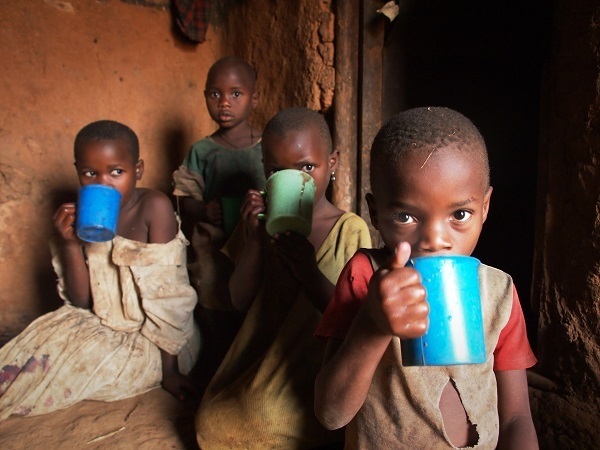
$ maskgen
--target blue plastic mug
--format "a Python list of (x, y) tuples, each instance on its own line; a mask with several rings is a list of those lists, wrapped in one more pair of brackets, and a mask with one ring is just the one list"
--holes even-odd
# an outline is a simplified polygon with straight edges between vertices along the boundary
[(79, 238), (88, 242), (102, 242), (110, 240), (116, 235), (116, 232), (120, 207), (121, 195), (119, 191), (112, 187), (98, 184), (94, 184), (81, 187), (79, 193), (77, 205), (76, 232)]
[(420, 338), (401, 340), (402, 360), (403, 366), (430, 366), (485, 363), (486, 356), (478, 270), (481, 261), (473, 257), (456, 255), (444, 256), (428, 256), (411, 259), (408, 265), (412, 265), (420, 274), (427, 293), (427, 299), (430, 308), (429, 319), (429, 327), (426, 333)]

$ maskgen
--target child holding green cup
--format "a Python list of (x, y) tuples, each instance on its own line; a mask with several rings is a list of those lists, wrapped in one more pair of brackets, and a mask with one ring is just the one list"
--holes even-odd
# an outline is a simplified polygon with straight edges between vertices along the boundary
[[(326, 199), (325, 193), (337, 167), (338, 152), (333, 150), (329, 129), (322, 115), (307, 108), (291, 108), (279, 112), (267, 125), (263, 134), (263, 155), (265, 174), (268, 178), (266, 193), (256, 190), (247, 191), (242, 207), (242, 223), (234, 232), (223, 250), (235, 266), (229, 285), (233, 305), (247, 315), (232, 345), (206, 390), (196, 418), (197, 437), (200, 448), (223, 448), (234, 442), (237, 448), (318, 448), (342, 442), (342, 433), (329, 431), (320, 425), (313, 413), (314, 380), (321, 363), (324, 347), (312, 336), (343, 265), (360, 247), (370, 247), (370, 236), (365, 221), (353, 213), (340, 210)], [(301, 221), (296, 219), (309, 204), (309, 210)]]

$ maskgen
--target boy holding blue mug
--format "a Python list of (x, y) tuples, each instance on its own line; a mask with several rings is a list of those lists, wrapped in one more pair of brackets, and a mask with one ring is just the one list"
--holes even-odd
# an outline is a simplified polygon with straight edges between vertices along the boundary
[(381, 235), (386, 248), (357, 253), (347, 264), (338, 281), (334, 295), (316, 332), (316, 336), (328, 341), (324, 364), (316, 380), (315, 413), (326, 428), (335, 429), (346, 426), (346, 448), (447, 448), (472, 446), (476, 448), (537, 448), (537, 439), (530, 411), (525, 370), (537, 363), (527, 339), (522, 311), (510, 276), (496, 269), (483, 265), (479, 268), (487, 359), (483, 364), (422, 367), (403, 366), (400, 340), (415, 338), (427, 333), (429, 307), (419, 273), (406, 265), (408, 259), (428, 255), (470, 255), (475, 247), (488, 212), (491, 193), (487, 153), (483, 139), (471, 121), (451, 109), (429, 107), (410, 110), (396, 115), (380, 130), (373, 143), (371, 155), (371, 194), (366, 195), (372, 222)]

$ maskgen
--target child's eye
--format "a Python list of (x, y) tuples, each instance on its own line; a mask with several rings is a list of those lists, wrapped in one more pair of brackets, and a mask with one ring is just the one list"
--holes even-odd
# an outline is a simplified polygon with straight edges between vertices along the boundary
[(238, 91), (235, 91), (233, 94), (234, 97), (237, 98), (238, 98), (242, 96), (242, 93)]
[(85, 171), (81, 173), (83, 174), (82, 175), (86, 177), (92, 177), (96, 174), (95, 173), (94, 171)]
[(124, 171), (122, 170), (124, 169), (115, 169), (111, 171), (111, 175), (113, 176), (122, 175)]
[(214, 92), (209, 92), (209, 97), (213, 99), (216, 99), (220, 97), (218, 96), (220, 96), (218, 92), (216, 92), (212, 91)]
[(306, 172), (310, 172), (314, 171), (315, 167), (314, 165), (310, 164), (306, 164), (303, 166), (303, 170)]
[(395, 219), (395, 220), (403, 224), (407, 224), (414, 223), (415, 221), (414, 217), (406, 213), (396, 213), (395, 215), (394, 213)]
[(472, 215), (472, 213), (468, 211), (464, 210), (460, 210), (453, 213), (453, 220), (460, 222), (464, 222), (468, 220)]

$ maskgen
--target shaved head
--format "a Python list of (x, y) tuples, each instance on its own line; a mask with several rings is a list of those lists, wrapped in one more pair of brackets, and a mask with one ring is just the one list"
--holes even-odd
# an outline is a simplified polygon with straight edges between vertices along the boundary
[(248, 83), (248, 87), (254, 89), (257, 79), (257, 75), (255, 70), (248, 62), (241, 58), (234, 56), (227, 56), (220, 59), (213, 64), (209, 70), (207, 76), (207, 85), (214, 78), (216, 74), (222, 71), (231, 70), (235, 71), (241, 79)]

